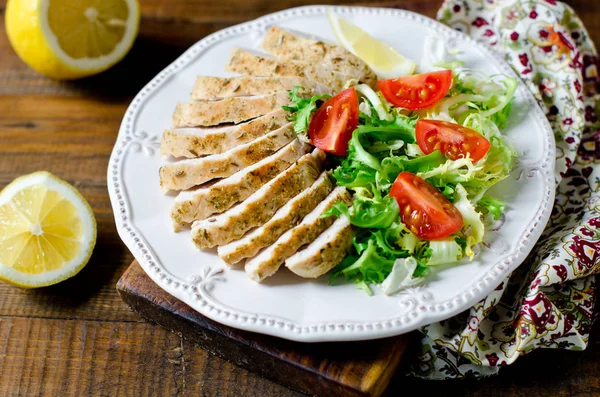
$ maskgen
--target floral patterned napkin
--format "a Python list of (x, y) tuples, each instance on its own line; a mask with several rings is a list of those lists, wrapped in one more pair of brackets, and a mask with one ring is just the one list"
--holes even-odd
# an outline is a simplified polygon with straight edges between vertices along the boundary
[(556, 199), (551, 218), (542, 236), (526, 261), (487, 297), (469, 310), (451, 319), (424, 327), (420, 358), (412, 365), (411, 374), (424, 378), (443, 379), (486, 376), (497, 373), (500, 366), (511, 364), (519, 357), (539, 348), (585, 349), (593, 320), (594, 296), (596, 289), (596, 275), (600, 270), (600, 124), (597, 119), (600, 114), (598, 60), (595, 47), (578, 17), (568, 5), (554, 0), (446, 0), (437, 14), (440, 21), (467, 34), (501, 53), (531, 91), (546, 114), (553, 128), (557, 145), (555, 175), (557, 186)]

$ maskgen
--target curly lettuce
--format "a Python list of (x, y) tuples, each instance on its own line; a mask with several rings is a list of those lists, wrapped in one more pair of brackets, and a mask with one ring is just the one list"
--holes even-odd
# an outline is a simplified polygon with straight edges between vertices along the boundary
[(309, 98), (306, 98), (299, 95), (299, 90), (305, 90), (305, 87), (295, 86), (293, 90), (289, 92), (290, 101), (293, 103), (289, 106), (283, 106), (283, 110), (293, 113), (289, 120), (293, 122), (294, 130), (297, 134), (305, 134), (308, 130), (312, 114), (317, 110), (319, 102), (331, 98), (331, 96), (326, 94), (313, 96)]
[(464, 223), (463, 230), (463, 234), (466, 238), (466, 245), (464, 251), (469, 258), (473, 258), (474, 255), (473, 246), (482, 242), (485, 230), (481, 215), (475, 208), (475, 207), (468, 198), (466, 189), (460, 184), (455, 187), (457, 200), (454, 205), (462, 215)]
[(366, 228), (383, 229), (388, 228), (398, 219), (399, 213), (399, 208), (396, 200), (388, 196), (382, 197), (381, 193), (376, 189), (357, 188), (354, 197), (353, 204), (349, 209), (344, 202), (337, 203), (324, 213), (322, 217), (345, 215), (353, 225), (362, 228)]
[(386, 295), (391, 295), (402, 290), (402, 289), (420, 284), (424, 281), (424, 276), (416, 276), (415, 274), (419, 265), (416, 259), (412, 257), (400, 258), (395, 261), (393, 265), (392, 270), (382, 283), (382, 289)]
[(450, 238), (451, 239), (438, 240), (429, 242), (429, 247), (431, 251), (431, 255), (427, 262), (427, 266), (432, 266), (455, 263), (463, 258), (463, 252), (461, 247), (454, 239)]
[(491, 215), (494, 220), (499, 220), (503, 213), (506, 205), (503, 201), (493, 197), (488, 196), (484, 196), (478, 200), (476, 204), (476, 208), (482, 212)]
[(475, 197), (481, 197), (489, 188), (508, 177), (514, 166), (516, 156), (516, 152), (511, 148), (499, 137), (494, 136), (490, 138), (491, 147), (484, 158), (475, 163), (468, 157), (455, 160), (448, 160), (443, 164), (426, 172), (419, 173), (419, 176), (438, 188), (443, 191), (446, 186), (460, 184), (467, 190), (470, 196)]

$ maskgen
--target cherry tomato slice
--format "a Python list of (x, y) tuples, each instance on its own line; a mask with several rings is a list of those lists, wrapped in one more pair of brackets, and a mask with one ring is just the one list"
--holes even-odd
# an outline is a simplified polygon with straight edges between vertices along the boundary
[(348, 148), (348, 143), (352, 136), (352, 133), (357, 127), (359, 119), (359, 105), (358, 96), (354, 88), (348, 88), (326, 101), (314, 114), (309, 125), (309, 136), (312, 143), (318, 148), (324, 151), (340, 156), (346, 156)]
[(377, 81), (379, 89), (385, 98), (395, 106), (412, 110), (428, 108), (434, 105), (446, 95), (452, 84), (453, 79), (451, 70), (440, 71), (400, 77), (394, 79)]
[(443, 121), (433, 120), (419, 120), (416, 125), (416, 140), (423, 153), (428, 154), (438, 150), (451, 160), (456, 160), (468, 156), (475, 162), (483, 158), (490, 149), (490, 143), (485, 137), (473, 130), (458, 124)]
[(398, 175), (391, 189), (390, 196), (395, 198), (400, 208), (400, 214), (402, 221), (414, 234), (423, 239), (432, 240), (444, 238), (461, 229), (463, 225), (463, 219), (461, 214), (455, 206), (437, 189), (416, 175), (409, 172), (403, 172)]

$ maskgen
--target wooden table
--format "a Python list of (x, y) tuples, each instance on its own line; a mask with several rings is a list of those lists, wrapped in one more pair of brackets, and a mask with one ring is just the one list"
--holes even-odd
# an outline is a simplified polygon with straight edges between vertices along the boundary
[[(312, 0), (219, 0), (142, 0), (142, 18), (140, 35), (132, 51), (120, 65), (99, 76), (76, 82), (57, 82), (41, 77), (23, 65), (11, 49), (5, 34), (3, 17), (0, 24), (0, 188), (19, 175), (38, 170), (48, 170), (76, 185), (93, 207), (98, 223), (98, 243), (90, 263), (78, 276), (53, 287), (28, 292), (0, 283), (0, 396), (98, 395), (157, 396), (190, 395), (219, 396), (295, 396), (299, 394), (212, 356), (175, 335), (142, 320), (122, 303), (115, 289), (116, 282), (133, 259), (117, 235), (106, 186), (106, 167), (121, 119), (130, 100), (145, 83), (200, 38), (219, 29), (285, 8), (319, 2)], [(540, 395), (566, 396), (579, 395), (600, 395), (600, 327), (596, 327), (587, 352), (541, 351), (524, 358), (497, 376), (483, 381), (445, 382), (428, 382), (396, 376), (389, 395), (398, 395), (409, 387), (418, 386), (423, 394), (452, 395), (463, 394), (487, 396)], [(596, 0), (568, 1), (582, 17), (594, 40), (600, 43), (600, 2)], [(441, 0), (409, 0), (374, 2), (343, 0), (338, 3), (401, 7), (434, 17)], [(0, 15), (4, 16), (5, 0), (0, 0)]]

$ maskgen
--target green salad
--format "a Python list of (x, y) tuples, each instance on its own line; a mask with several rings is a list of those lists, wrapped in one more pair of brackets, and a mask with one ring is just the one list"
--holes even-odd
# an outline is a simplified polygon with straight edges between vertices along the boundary
[(357, 230), (351, 251), (331, 274), (330, 283), (335, 283), (338, 278), (346, 278), (371, 295), (371, 284), (382, 284), (387, 294), (421, 283), (435, 266), (458, 263), (463, 258), (472, 259), (475, 254), (474, 247), (483, 241), (486, 227), (502, 217), (505, 205), (502, 201), (486, 194), (488, 189), (508, 176), (515, 162), (516, 154), (501, 135), (507, 124), (517, 84), (513, 78), (500, 75), (487, 76), (464, 67), (459, 61), (439, 61), (425, 73), (379, 81), (374, 88), (351, 80), (345, 90), (332, 97), (326, 95), (305, 97), (300, 86), (289, 93), (293, 105), (285, 108), (291, 112), (295, 130), (300, 136), (328, 153), (336, 183), (352, 192), (353, 200), (351, 208), (341, 202), (333, 206), (324, 216), (345, 216)]

